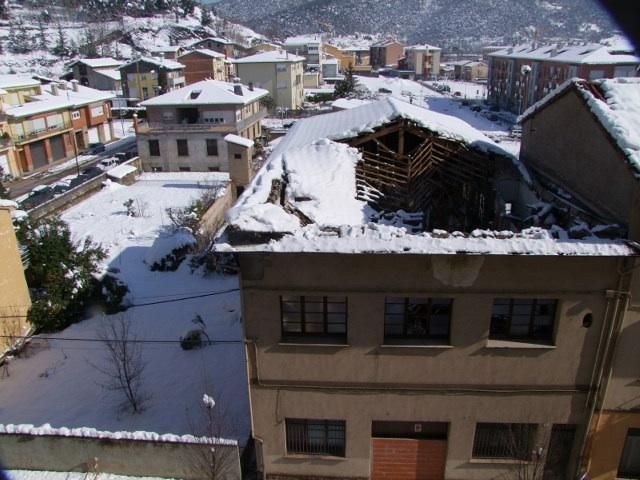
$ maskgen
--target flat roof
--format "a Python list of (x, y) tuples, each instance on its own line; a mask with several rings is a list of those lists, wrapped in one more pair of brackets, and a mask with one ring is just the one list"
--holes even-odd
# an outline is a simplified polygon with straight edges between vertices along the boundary
[(236, 84), (215, 80), (210, 79), (197, 82), (184, 87), (144, 101), (140, 105), (145, 107), (150, 106), (173, 106), (206, 105), (224, 104), (228, 105), (247, 104), (255, 101), (269, 94), (268, 90), (254, 87), (251, 91), (247, 85), (240, 85), (242, 91), (242, 95), (238, 95), (233, 91)]
[(233, 63), (239, 64), (262, 63), (295, 63), (304, 61), (305, 57), (292, 54), (285, 51), (268, 51), (259, 53), (238, 59), (233, 60)]

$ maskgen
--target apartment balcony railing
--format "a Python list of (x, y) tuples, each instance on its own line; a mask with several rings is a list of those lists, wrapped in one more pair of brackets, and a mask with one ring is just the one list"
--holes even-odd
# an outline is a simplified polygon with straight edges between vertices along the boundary
[(138, 125), (138, 133), (142, 134), (156, 132), (185, 132), (196, 133), (200, 132), (205, 133), (227, 133), (240, 132), (263, 118), (267, 116), (267, 111), (263, 109), (250, 117), (237, 122), (219, 123), (206, 123), (201, 121), (193, 123), (182, 123), (152, 122)]
[(66, 122), (59, 125), (52, 126), (42, 129), (36, 129), (20, 134), (13, 135), (13, 139), (14, 143), (22, 143), (30, 141), (42, 137), (50, 136), (50, 135), (68, 130), (72, 128), (71, 122)]

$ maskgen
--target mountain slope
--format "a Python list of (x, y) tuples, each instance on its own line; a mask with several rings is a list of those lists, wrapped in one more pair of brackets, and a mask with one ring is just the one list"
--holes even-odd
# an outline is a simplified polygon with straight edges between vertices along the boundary
[(596, 0), (455, 0), (389, 0), (382, 2), (378, 0), (271, 0), (262, 4), (260, 9), (255, 9), (255, 0), (222, 0), (214, 5), (218, 12), (228, 18), (246, 24), (258, 31), (274, 37), (285, 37), (289, 35), (330, 30), (331, 25), (335, 34), (366, 33), (378, 33), (398, 36), (410, 42), (428, 42), (443, 45), (455, 45), (461, 41), (477, 41), (489, 39), (508, 42), (531, 38), (536, 30), (538, 38), (580, 38), (593, 41), (603, 36), (600, 32), (611, 32), (615, 26), (607, 13), (600, 8)]

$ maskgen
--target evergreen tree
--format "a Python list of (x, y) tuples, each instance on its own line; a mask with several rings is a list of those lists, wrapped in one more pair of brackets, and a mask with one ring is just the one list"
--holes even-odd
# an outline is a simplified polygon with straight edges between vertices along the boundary
[(106, 252), (89, 238), (78, 244), (73, 243), (68, 225), (58, 218), (49, 218), (34, 222), (28, 220), (20, 222), (17, 234), (20, 241), (28, 250), (30, 263), (25, 273), (32, 296), (32, 306), (29, 312), (29, 320), (38, 331), (57, 331), (78, 320), (89, 300), (95, 292), (96, 284), (93, 277), (98, 271), (98, 263), (106, 257)]
[(358, 84), (356, 79), (354, 75), (353, 67), (350, 65), (348, 69), (345, 73), (345, 78), (335, 83), (334, 98), (342, 98), (352, 96), (356, 93), (356, 89)]
[(3, 180), (5, 173), (2, 167), (0, 167), (0, 199), (7, 199), (8, 197), (9, 192), (3, 184)]
[(43, 20), (40, 16), (38, 19), (38, 32), (35, 44), (39, 50), (48, 50), (47, 39), (46, 32)]
[(23, 24), (22, 20), (18, 20), (15, 24), (10, 24), (9, 34), (7, 42), (7, 47), (10, 52), (20, 54), (30, 52), (32, 49), (31, 40)]
[(57, 28), (57, 38), (56, 43), (53, 49), (52, 48), (52, 53), (60, 57), (66, 57), (70, 56), (71, 52), (70, 43), (68, 40), (60, 23), (58, 21)]
[(206, 5), (202, 5), (201, 8), (201, 15), (200, 22), (203, 27), (209, 27), (213, 24), (213, 19), (211, 11)]

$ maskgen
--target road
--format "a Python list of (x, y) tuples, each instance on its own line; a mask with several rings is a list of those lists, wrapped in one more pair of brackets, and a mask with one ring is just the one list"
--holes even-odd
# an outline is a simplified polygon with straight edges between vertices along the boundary
[[(43, 171), (28, 178), (18, 180), (5, 185), (10, 188), (10, 198), (14, 198), (19, 197), (29, 192), (37, 185), (49, 185), (68, 175), (74, 174), (78, 171), (75, 163), (69, 161), (69, 167), (62, 170), (58, 170), (54, 172), (48, 171)], [(95, 156), (95, 158), (80, 164), (80, 169), (88, 168), (95, 165), (105, 158), (111, 157), (117, 153), (127, 151), (133, 148), (136, 143), (136, 136), (128, 136), (109, 144), (105, 145), (105, 151)]]

